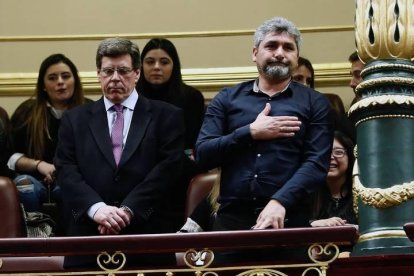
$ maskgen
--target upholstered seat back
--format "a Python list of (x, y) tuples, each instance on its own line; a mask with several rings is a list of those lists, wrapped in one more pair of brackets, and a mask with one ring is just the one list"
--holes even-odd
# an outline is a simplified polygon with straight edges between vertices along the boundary
[(210, 172), (196, 175), (191, 181), (188, 187), (187, 194), (185, 213), (185, 217), (189, 217), (193, 211), (197, 206), (210, 192), (216, 180), (217, 176), (217, 172)]
[(0, 238), (14, 238), (23, 236), (22, 225), (22, 215), (19, 200), (18, 193), (15, 185), (9, 178), (5, 177), (0, 177), (0, 217), (2, 221), (0, 228)]

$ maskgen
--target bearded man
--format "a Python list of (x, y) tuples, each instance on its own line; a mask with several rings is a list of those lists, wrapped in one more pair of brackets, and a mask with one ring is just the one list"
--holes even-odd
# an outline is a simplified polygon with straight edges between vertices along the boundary
[(329, 166), (333, 135), (329, 104), (327, 99), (319, 92), (293, 81), (291, 75), (297, 65), (301, 35), (295, 25), (284, 18), (276, 17), (265, 22), (256, 29), (252, 59), (256, 63), (259, 75), (257, 79), (239, 84), (233, 87), (223, 89), (209, 104), (196, 146), (196, 159), (203, 168), (208, 170), (221, 166), (221, 177), (219, 201), (220, 205), (213, 227), (216, 231), (296, 227), (309, 227), (309, 195), (324, 184)]

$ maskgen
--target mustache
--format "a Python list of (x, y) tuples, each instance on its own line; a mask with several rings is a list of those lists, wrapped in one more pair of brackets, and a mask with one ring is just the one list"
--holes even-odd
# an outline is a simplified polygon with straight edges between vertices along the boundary
[(270, 60), (265, 64), (273, 66), (289, 66), (290, 64), (290, 62), (286, 61), (274, 60)]

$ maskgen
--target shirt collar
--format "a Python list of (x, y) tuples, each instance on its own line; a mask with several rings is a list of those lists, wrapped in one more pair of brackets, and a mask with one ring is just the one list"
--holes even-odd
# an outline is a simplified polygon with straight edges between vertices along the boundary
[[(125, 107), (133, 111), (138, 100), (138, 96), (139, 97), (137, 92), (134, 87), (134, 89), (132, 92), (121, 104)], [(115, 104), (113, 103), (105, 97), (104, 98), (105, 109), (108, 111), (108, 110)]]
[(57, 119), (61, 119), (65, 110), (58, 109), (54, 108), (47, 100), (46, 105), (49, 108), (52, 115), (54, 117)]
[[(253, 92), (258, 93), (263, 93), (259, 88), (258, 84), (259, 80), (258, 78), (254, 81), (253, 86)], [(289, 87), (292, 82), (293, 81), (289, 81), (289, 82), (284, 89), (283, 89), (278, 93), (274, 95), (278, 95), (282, 93), (283, 93), (288, 90)]]

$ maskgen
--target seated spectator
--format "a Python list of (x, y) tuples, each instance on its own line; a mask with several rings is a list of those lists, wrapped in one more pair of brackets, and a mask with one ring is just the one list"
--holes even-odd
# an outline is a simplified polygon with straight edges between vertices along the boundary
[[(319, 227), (323, 226), (328, 227), (342, 226), (347, 224), (358, 225), (358, 221), (353, 208), (352, 181), (352, 172), (354, 160), (353, 149), (354, 145), (350, 138), (338, 131), (336, 131), (332, 150), (330, 166), (325, 185), (316, 193), (314, 198), (313, 219), (311, 222), (311, 227)], [(349, 256), (349, 252), (352, 251), (352, 246), (339, 246), (340, 256), (344, 257)], [(315, 258), (319, 259), (321, 256), (314, 251), (313, 253)]]
[(12, 131), (12, 139), (15, 153), (8, 160), (8, 167), (20, 174), (14, 180), (18, 188), (21, 201), (27, 211), (40, 211), (43, 203), (50, 201), (58, 201), (60, 188), (55, 185), (55, 168), (53, 160), (57, 143), (57, 135), (62, 115), (68, 109), (84, 103), (84, 98), (80, 79), (78, 75), (78, 71), (72, 61), (62, 54), (53, 54), (45, 59), (40, 67), (34, 96), (20, 105), (11, 117)]
[(316, 193), (315, 197), (313, 215), (313, 220), (310, 224), (314, 227), (325, 226), (338, 226), (348, 224), (358, 224), (356, 216), (353, 209), (352, 192), (352, 172), (354, 160), (353, 149), (354, 145), (350, 138), (336, 130), (333, 146), (329, 170), (326, 181), (326, 184)]
[(303, 84), (304, 85), (313, 88), (315, 88), (314, 84), (315, 80), (314, 69), (311, 63), (308, 59), (299, 56), (298, 61), (298, 65), (294, 72), (292, 76), (293, 80)]
[(194, 146), (204, 117), (205, 103), (202, 93), (198, 90), (185, 84), (182, 79), (180, 60), (176, 48), (172, 42), (163, 38), (153, 38), (147, 43), (143, 49), (141, 57), (141, 75), (136, 87), (139, 94), (151, 99), (160, 100), (174, 105), (180, 108), (184, 111), (185, 135), (185, 155), (182, 173), (178, 179), (171, 193), (170, 212), (169, 216), (174, 216), (176, 224), (172, 225), (171, 231), (176, 232), (182, 224), (184, 220), (185, 197), (189, 182), (196, 173), (200, 172), (194, 161), (193, 154)]

